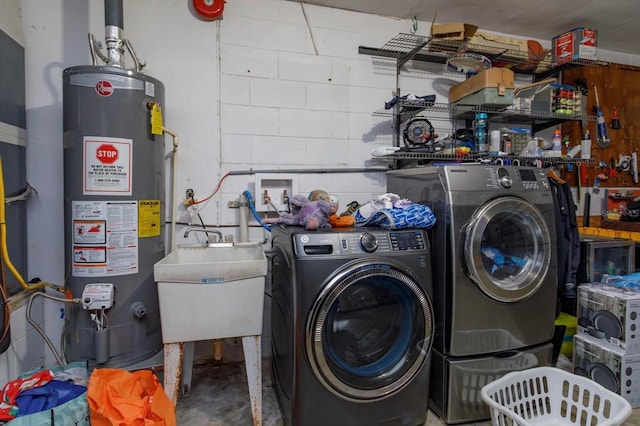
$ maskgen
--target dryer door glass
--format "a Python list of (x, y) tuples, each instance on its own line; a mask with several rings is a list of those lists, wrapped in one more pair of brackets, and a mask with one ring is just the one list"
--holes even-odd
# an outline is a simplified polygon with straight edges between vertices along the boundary
[(395, 266), (359, 262), (334, 277), (317, 300), (308, 318), (306, 339), (308, 360), (316, 376), (327, 389), (342, 398), (352, 400), (370, 400), (386, 396), (403, 388), (420, 371), (431, 348), (432, 332), (432, 307), (423, 290), (415, 280)]
[(552, 242), (550, 232), (542, 214), (534, 205), (522, 199), (514, 197), (502, 197), (493, 200), (480, 207), (475, 213), (466, 230), (464, 255), (469, 276), (478, 285), (481, 290), (494, 299), (504, 302), (513, 302), (525, 299), (536, 292), (545, 278), (550, 265)]

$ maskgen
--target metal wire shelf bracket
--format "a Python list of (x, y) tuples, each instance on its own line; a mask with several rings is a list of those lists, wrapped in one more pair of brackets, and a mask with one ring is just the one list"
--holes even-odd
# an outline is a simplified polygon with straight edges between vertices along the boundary
[(593, 158), (588, 159), (564, 157), (537, 157), (525, 156), (503, 155), (481, 154), (468, 154), (464, 155), (432, 153), (403, 151), (397, 151), (394, 153), (381, 156), (373, 157), (374, 160), (425, 160), (449, 162), (470, 163), (482, 163), (502, 161), (512, 163), (516, 161), (523, 165), (532, 165), (540, 163), (546, 166), (550, 166), (556, 164), (595, 164), (596, 160)]
[[(380, 48), (375, 48), (360, 46), (359, 53), (369, 55), (397, 59), (397, 71), (410, 60), (415, 60), (424, 62), (445, 63), (453, 54), (464, 53), (477, 53), (487, 57), (493, 62), (503, 62), (513, 65), (521, 64), (530, 60), (528, 51), (520, 50), (514, 45), (490, 41), (475, 43), (465, 40), (452, 40), (434, 39), (430, 37), (404, 33), (399, 33)], [(524, 74), (534, 74), (537, 80), (556, 74), (562, 70), (572, 66), (605, 66), (610, 64), (604, 61), (578, 59), (559, 66), (553, 66), (551, 51), (546, 50), (539, 60), (538, 66), (529, 72), (517, 71)]]

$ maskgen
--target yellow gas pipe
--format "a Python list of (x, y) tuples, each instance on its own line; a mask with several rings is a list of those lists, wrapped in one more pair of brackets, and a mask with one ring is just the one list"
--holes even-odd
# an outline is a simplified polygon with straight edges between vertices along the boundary
[(14, 266), (11, 261), (9, 256), (7, 244), (6, 222), (5, 191), (4, 180), (1, 156), (0, 159), (0, 248), (2, 259), (6, 266), (16, 279), (21, 286), (26, 290), (33, 290), (45, 287), (50, 287), (60, 292), (65, 293), (63, 288), (53, 284), (45, 282), (41, 282), (31, 285), (27, 283)]

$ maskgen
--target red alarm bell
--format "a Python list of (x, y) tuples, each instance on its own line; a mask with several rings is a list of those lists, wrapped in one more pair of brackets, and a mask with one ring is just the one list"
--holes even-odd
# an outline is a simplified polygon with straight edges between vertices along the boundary
[(222, 15), (224, 8), (225, 0), (192, 0), (192, 3), (196, 12), (197, 12), (200, 17), (206, 20), (214, 20), (218, 18)]

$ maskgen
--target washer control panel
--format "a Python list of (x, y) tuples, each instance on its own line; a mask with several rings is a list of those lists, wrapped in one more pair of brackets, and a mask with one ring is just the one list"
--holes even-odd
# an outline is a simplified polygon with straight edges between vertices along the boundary
[(366, 229), (356, 229), (352, 232), (330, 232), (324, 233), (315, 231), (295, 234), (294, 241), (297, 256), (316, 256), (373, 254), (414, 251), (429, 251), (429, 245), (425, 231), (420, 229), (392, 230)]
[(360, 252), (371, 253), (382, 253), (401, 252), (413, 250), (427, 250), (428, 246), (426, 235), (423, 230), (410, 229), (412, 230), (369, 231), (369, 230), (359, 233), (345, 233), (341, 235), (342, 254), (352, 254)]

